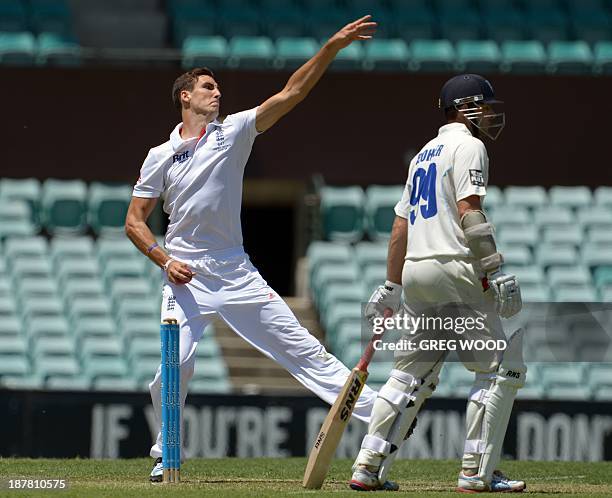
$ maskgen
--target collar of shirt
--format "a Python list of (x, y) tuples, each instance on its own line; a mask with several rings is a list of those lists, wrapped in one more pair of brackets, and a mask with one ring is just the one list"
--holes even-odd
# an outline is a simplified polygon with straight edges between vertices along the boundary
[(471, 136), (471, 133), (465, 124), (457, 122), (453, 122), (445, 125), (439, 128), (439, 135), (450, 132), (461, 132)]
[[(174, 151), (177, 151), (187, 144), (189, 144), (195, 141), (199, 141), (206, 134), (204, 133), (197, 137), (192, 137), (187, 139), (183, 139), (180, 134), (180, 131), (184, 123), (180, 122), (174, 128), (170, 135), (170, 142)], [(208, 124), (207, 128), (207, 132), (210, 127), (219, 127), (222, 125), (216, 120)]]

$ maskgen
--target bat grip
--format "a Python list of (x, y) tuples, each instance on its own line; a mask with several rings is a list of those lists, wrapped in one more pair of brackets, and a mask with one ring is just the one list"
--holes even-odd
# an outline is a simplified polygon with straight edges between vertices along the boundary
[[(384, 331), (379, 334), (374, 334), (371, 338), (368, 344), (357, 365), (358, 370), (367, 372), (367, 369), (373, 357), (375, 350), (374, 343), (378, 340), (383, 339)], [(383, 314), (385, 318), (391, 317), (393, 313), (390, 308), (385, 309)]]

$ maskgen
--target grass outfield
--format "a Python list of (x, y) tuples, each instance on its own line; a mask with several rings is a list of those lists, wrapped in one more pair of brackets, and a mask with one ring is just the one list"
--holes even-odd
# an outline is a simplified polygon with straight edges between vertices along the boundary
[[(69, 490), (55, 492), (58, 497), (87, 497), (198, 496), (318, 496), (322, 495), (343, 496), (360, 496), (349, 490), (346, 483), (350, 475), (351, 462), (347, 460), (335, 461), (322, 490), (306, 491), (300, 486), (306, 459), (300, 458), (272, 459), (193, 459), (182, 466), (182, 482), (178, 485), (150, 484), (148, 480), (152, 458), (123, 460), (35, 459), (0, 459), (1, 478), (3, 487), (0, 496), (35, 495), (52, 493), (50, 491), (20, 492), (6, 489), (7, 478), (66, 478), (69, 482)], [(504, 462), (503, 469), (510, 475), (527, 480), (527, 491), (538, 496), (612, 496), (612, 463), (536, 462), (511, 462)], [(391, 477), (399, 481), (402, 496), (463, 496), (454, 492), (458, 461), (404, 460), (394, 464)]]

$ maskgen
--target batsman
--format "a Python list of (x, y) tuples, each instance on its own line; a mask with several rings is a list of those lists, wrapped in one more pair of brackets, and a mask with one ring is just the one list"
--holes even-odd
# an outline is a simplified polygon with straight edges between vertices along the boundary
[[(416, 318), (452, 318), (455, 324), (483, 324), (481, 328), (444, 330), (420, 327), (404, 332), (401, 340), (410, 342), (412, 347), (397, 351), (394, 366), (386, 383), (380, 390), (374, 405), (368, 429), (355, 462), (350, 487), (356, 490), (399, 489), (386, 476), (403, 443), (415, 429), (417, 414), (438, 383), (440, 370), (451, 351), (433, 350), (425, 345), (450, 333), (465, 339), (506, 341), (506, 347), (493, 350), (457, 350), (458, 359), (474, 374), (474, 382), (468, 398), (466, 417), (466, 437), (461, 469), (458, 479), (458, 492), (517, 492), (526, 489), (523, 481), (509, 479), (497, 469), (506, 430), (516, 393), (525, 383), (526, 367), (522, 358), (522, 329), (506, 340), (500, 317), (507, 318), (519, 312), (522, 306), (520, 290), (516, 277), (503, 271), (503, 258), (496, 246), (493, 227), (481, 205), (488, 183), (488, 155), (481, 138), (497, 139), (505, 124), (505, 114), (497, 111), (502, 102), (496, 99), (491, 83), (480, 75), (464, 74), (451, 78), (442, 88), (439, 103), (446, 121), (435, 138), (428, 142), (411, 162), (403, 195), (395, 208), (396, 216), (388, 249), (387, 280), (371, 297), (370, 318), (381, 316), (385, 308)], [(401, 305), (402, 289), (405, 301)]]

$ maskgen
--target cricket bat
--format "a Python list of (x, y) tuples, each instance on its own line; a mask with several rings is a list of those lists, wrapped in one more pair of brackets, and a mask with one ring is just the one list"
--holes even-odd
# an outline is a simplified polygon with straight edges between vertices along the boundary
[[(307, 463), (303, 481), (303, 487), (309, 489), (320, 489), (325, 479), (337, 447), (352, 414), (355, 405), (362, 391), (368, 377), (367, 369), (375, 351), (374, 342), (382, 337), (384, 332), (372, 336), (360, 360), (350, 373), (341, 392), (331, 408), (316, 438)], [(391, 310), (385, 310), (385, 316), (391, 316)]]

